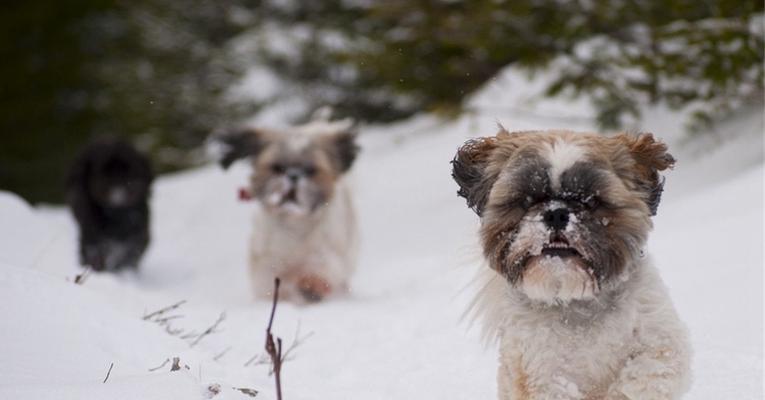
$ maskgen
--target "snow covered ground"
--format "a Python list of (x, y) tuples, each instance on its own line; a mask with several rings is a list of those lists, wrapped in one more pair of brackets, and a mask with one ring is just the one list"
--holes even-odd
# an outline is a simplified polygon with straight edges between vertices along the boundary
[[(273, 384), (266, 365), (243, 365), (262, 350), (270, 303), (251, 299), (246, 272), (246, 251), (254, 204), (238, 202), (236, 194), (249, 172), (243, 164), (226, 173), (212, 166), (160, 178), (153, 192), (153, 242), (138, 273), (91, 275), (82, 286), (71, 282), (80, 271), (76, 261), (76, 229), (66, 209), (48, 207), (33, 209), (10, 193), (0, 195), (0, 399), (208, 399), (210, 384), (219, 384), (222, 390), (214, 399), (247, 399), (233, 387), (257, 389), (259, 399), (274, 399)], [(474, 112), (450, 123), (423, 115), (401, 124), (362, 128), (362, 152), (353, 174), (362, 233), (362, 256), (350, 296), (311, 306), (279, 305), (273, 332), (290, 344), (298, 331), (303, 339), (282, 371), (286, 399), (494, 399), (497, 349), (482, 347), (477, 329), (460, 319), (474, 290), (470, 285), (476, 270), (483, 267), (476, 243), (477, 218), (456, 195), (449, 163), (457, 147), (468, 137), (493, 134), (498, 121), (511, 130), (562, 127), (588, 131), (590, 109), (582, 102), (531, 99), (535, 82), (511, 69), (496, 78), (470, 102)], [(762, 399), (763, 283), (763, 125), (761, 109), (752, 110), (718, 127), (718, 134), (687, 139), (681, 130), (683, 116), (661, 109), (647, 110), (642, 128), (666, 139), (679, 164), (667, 177), (666, 192), (649, 246), (682, 317), (690, 327), (694, 349), (694, 385), (687, 399)], [(225, 311), (219, 331), (191, 346), (191, 340), (168, 334), (163, 326), (141, 319), (147, 313), (186, 299), (169, 324), (185, 333), (204, 331)], [(170, 373), (170, 362), (151, 372), (172, 357), (179, 357), (182, 370)]]

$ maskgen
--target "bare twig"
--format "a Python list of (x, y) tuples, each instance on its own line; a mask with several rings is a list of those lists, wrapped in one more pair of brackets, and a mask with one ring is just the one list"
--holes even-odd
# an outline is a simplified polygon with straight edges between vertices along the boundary
[(92, 271), (91, 267), (88, 266), (82, 273), (75, 275), (74, 282), (75, 284), (80, 285), (84, 284), (85, 280), (89, 277), (90, 272)]
[(186, 303), (186, 299), (162, 308), (153, 312), (145, 314), (141, 319), (152, 322), (160, 326), (164, 327), (167, 333), (172, 336), (179, 336), (181, 340), (189, 341), (189, 346), (193, 347), (199, 343), (202, 339), (211, 334), (219, 332), (218, 327), (226, 319), (226, 313), (222, 312), (214, 323), (205, 330), (200, 333), (196, 331), (188, 331), (183, 328), (176, 328), (172, 326), (171, 322), (180, 318), (184, 318), (184, 314), (170, 314), (171, 311), (176, 310)]
[(106, 383), (109, 377), (114, 365), (113, 361), (110, 366), (106, 376), (103, 382), (104, 383)]
[(169, 335), (174, 336), (180, 335), (185, 330), (182, 328), (172, 328), (170, 325), (166, 325), (165, 328), (166, 331)]
[[(290, 355), (296, 348), (300, 346), (315, 333), (313, 331), (301, 336), (300, 330), (302, 325), (298, 322), (293, 340), (289, 347), (285, 350), (283, 357), (284, 362), (293, 360), (295, 358)], [(270, 356), (266, 353), (258, 353), (250, 358), (244, 365), (246, 367), (253, 365), (263, 365), (271, 363)], [(269, 375), (273, 374), (273, 370), (269, 371)]]
[(216, 321), (213, 325), (209, 327), (196, 338), (190, 345), (192, 347), (199, 343), (200, 340), (206, 336), (210, 335), (210, 334), (219, 332), (221, 331), (216, 330), (222, 321), (224, 321), (226, 317), (226, 313), (222, 312)]
[(185, 303), (186, 303), (186, 300), (182, 300), (177, 303), (174, 304), (163, 308), (146, 315), (143, 318), (143, 320), (149, 320), (155, 316), (159, 316), (166, 313), (167, 312), (178, 308)]
[(291, 360), (290, 355), (297, 347), (301, 345), (309, 338), (315, 333), (312, 331), (303, 336), (300, 336), (300, 330), (301, 326), (299, 321), (296, 328), (294, 339), (291, 344), (284, 353), (283, 357), (285, 362)]
[(180, 337), (185, 340), (194, 339), (190, 344), (190, 347), (193, 347), (199, 343), (204, 337), (214, 333), (221, 332), (216, 330), (220, 323), (225, 320), (226, 316), (226, 312), (222, 312), (219, 316), (215, 323), (209, 327), (203, 332), (198, 334), (195, 332), (188, 333)]
[[(200, 334), (195, 331), (191, 331), (185, 333), (180, 336), (180, 339), (184, 340), (188, 340), (193, 339), (199, 336)], [(179, 329), (174, 332), (178, 332), (177, 334), (183, 333), (183, 329)]]
[(230, 351), (232, 347), (230, 346), (229, 346), (226, 348), (221, 352), (215, 356), (213, 358), (214, 361), (218, 361), (226, 354)]
[(244, 366), (247, 367), (251, 365), (262, 365), (269, 364), (270, 362), (270, 358), (268, 354), (260, 353), (258, 353), (252, 357), (246, 362), (245, 362)]
[(279, 278), (275, 278), (274, 293), (272, 307), (269, 323), (266, 330), (266, 338), (265, 349), (271, 358), (272, 368), (275, 378), (277, 400), (282, 400), (281, 381), (281, 368), (283, 360), (282, 345), (282, 339), (277, 337), (275, 341), (271, 331), (278, 299), (278, 292), (280, 284)]
[(168, 357), (162, 364), (157, 367), (151, 368), (147, 371), (152, 372), (153, 372), (158, 370), (162, 368), (168, 363), (170, 362), (170, 359)]
[(180, 315), (170, 315), (165, 317), (159, 318), (155, 318), (154, 322), (155, 322), (161, 325), (165, 325), (170, 321), (175, 319), (184, 318), (184, 315), (178, 314)]

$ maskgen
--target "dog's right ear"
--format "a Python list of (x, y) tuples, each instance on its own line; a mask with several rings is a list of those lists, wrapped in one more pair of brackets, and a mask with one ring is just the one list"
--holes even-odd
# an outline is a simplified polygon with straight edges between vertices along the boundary
[(489, 195), (494, 179), (487, 174), (487, 167), (493, 150), (497, 147), (498, 141), (498, 137), (485, 137), (468, 140), (462, 147), (460, 147), (452, 161), (452, 176), (461, 189), (456, 194), (466, 199), (468, 207), (474, 210), (477, 215), (481, 216)]
[(263, 149), (265, 144), (263, 135), (255, 129), (251, 128), (240, 128), (214, 134), (213, 141), (221, 147), (219, 151), (219, 163), (224, 169), (228, 169), (234, 162), (240, 159), (256, 155)]

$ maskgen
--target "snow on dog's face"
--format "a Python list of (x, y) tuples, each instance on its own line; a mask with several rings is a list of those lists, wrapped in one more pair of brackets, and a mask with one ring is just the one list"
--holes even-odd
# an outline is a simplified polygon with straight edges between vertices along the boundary
[(663, 181), (657, 172), (673, 166), (674, 160), (663, 143), (655, 141), (651, 134), (642, 134), (636, 137), (625, 134), (609, 137), (593, 134), (580, 134), (567, 131), (534, 131), (510, 133), (502, 129), (496, 136), (470, 140), (460, 148), (453, 162), (453, 176), (460, 187), (459, 193), (481, 218), (481, 236), (484, 253), (491, 267), (504, 276), (513, 287), (521, 291), (530, 299), (547, 303), (566, 303), (572, 300), (588, 300), (625, 278), (632, 261), (639, 258), (660, 199)]
[(284, 216), (298, 217), (310, 215), (327, 203), (333, 194), (335, 182), (343, 174), (350, 169), (358, 150), (355, 141), (355, 135), (347, 123), (315, 122), (285, 130), (271, 130), (248, 128), (224, 135), (221, 140), (229, 147), (221, 162), (225, 168), (238, 158), (250, 157), (253, 168), (250, 185), (251, 195), (260, 202), (268, 212)]

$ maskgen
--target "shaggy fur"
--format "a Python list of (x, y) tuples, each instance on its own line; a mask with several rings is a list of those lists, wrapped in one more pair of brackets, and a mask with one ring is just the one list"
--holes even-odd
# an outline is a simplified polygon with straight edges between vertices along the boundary
[(75, 161), (69, 173), (66, 198), (79, 228), (79, 247), (80, 263), (97, 271), (121, 269), (127, 267), (137, 267), (143, 254), (149, 243), (149, 207), (148, 202), (153, 175), (148, 159), (126, 142), (118, 139), (109, 138), (95, 141), (86, 147)]
[(485, 284), (473, 306), (473, 312), (483, 317), (486, 335), (500, 342), (499, 398), (505, 400), (546, 399), (677, 399), (688, 388), (690, 352), (686, 331), (676, 314), (666, 290), (654, 267), (642, 253), (660, 198), (663, 182), (658, 172), (673, 166), (674, 160), (663, 143), (656, 141), (651, 134), (606, 136), (565, 131), (506, 132), (503, 128), (496, 136), (471, 140), (459, 150), (453, 162), (453, 175), (460, 187), (459, 193), (481, 218), (481, 244), (491, 270), (486, 272)]
[(315, 121), (308, 124), (281, 130), (246, 128), (235, 130), (220, 137), (221, 141), (227, 145), (221, 163), (225, 168), (239, 158), (250, 157), (253, 170), (248, 191), (261, 205), (256, 215), (250, 250), (250, 268), (255, 293), (262, 297), (270, 296), (275, 276), (281, 278), (283, 298), (298, 302), (315, 302), (333, 294), (346, 291), (356, 263), (358, 232), (352, 198), (345, 177), (356, 157), (358, 149), (349, 121)]

